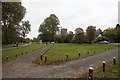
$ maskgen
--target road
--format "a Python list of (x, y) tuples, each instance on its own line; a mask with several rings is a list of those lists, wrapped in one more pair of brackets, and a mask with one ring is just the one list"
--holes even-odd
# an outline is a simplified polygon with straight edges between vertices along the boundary
[(76, 76), (84, 71), (89, 70), (87, 69), (91, 66), (100, 66), (102, 65), (102, 61), (105, 60), (107, 62), (112, 60), (114, 58), (112, 57), (117, 57), (118, 55), (118, 49), (117, 49), (110, 51), (105, 52), (100, 54), (88, 57), (79, 59), (77, 60), (71, 61), (64, 63), (63, 63), (59, 65), (37, 65), (32, 63), (32, 62), (36, 57), (37, 56), (44, 53), (47, 50), (51, 47), (53, 46), (51, 45), (48, 46), (38, 51), (33, 54), (23, 57), (15, 61), (3, 64), (3, 74), (3, 78), (71, 78), (76, 77)]
[[(0, 49), (0, 51), (12, 49), (17, 48), (18, 47), (13, 47), (12, 47), (10, 44), (8, 48), (4, 48)], [(23, 44), (19, 46), (17, 46), (20, 47), (27, 46), (31, 44)]]

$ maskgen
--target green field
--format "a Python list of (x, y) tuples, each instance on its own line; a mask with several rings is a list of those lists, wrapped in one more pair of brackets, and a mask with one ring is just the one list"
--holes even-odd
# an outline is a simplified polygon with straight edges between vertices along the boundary
[[(39, 57), (34, 61), (35, 63), (40, 64), (49, 64), (58, 63), (65, 62), (70, 60), (74, 60), (76, 59), (85, 57), (90, 56), (104, 52), (110, 50), (117, 48), (118, 48), (118, 46), (109, 44), (66, 44), (62, 43), (64, 44), (54, 44), (54, 46), (42, 56), (45, 56), (43, 57), (47, 56), (47, 62), (44, 61), (46, 60), (41, 60), (41, 58)], [(68, 60), (66, 57), (67, 53), (68, 55)], [(79, 56), (78, 52), (79, 53), (80, 51), (80, 58)], [(95, 54), (94, 52), (95, 50)], [(88, 53), (89, 51), (89, 55)]]
[[(3, 63), (6, 62), (17, 59), (18, 58), (22, 56), (22, 54), (25, 55), (27, 55), (33, 52), (34, 51), (35, 51), (45, 46), (45, 44), (30, 44), (30, 45), (16, 48), (2, 51), (2, 59)], [(8, 56), (8, 59), (5, 58)], [(16, 56), (17, 54), (17, 58)]]

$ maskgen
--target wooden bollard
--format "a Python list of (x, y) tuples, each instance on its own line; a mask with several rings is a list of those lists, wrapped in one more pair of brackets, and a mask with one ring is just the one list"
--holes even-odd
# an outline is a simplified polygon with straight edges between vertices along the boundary
[(41, 56), (41, 60), (43, 60), (43, 55), (41, 54), (40, 58)]
[(8, 61), (8, 56), (6, 58)]
[(113, 57), (113, 65), (116, 65), (116, 57)]
[(22, 54), (23, 56), (23, 53)]
[(87, 55), (89, 55), (89, 51), (88, 50)]
[(105, 72), (105, 61), (103, 61), (103, 72)]
[(26, 53), (27, 55), (27, 50)]
[(95, 54), (95, 51), (94, 52)]
[(47, 56), (45, 56), (45, 62), (47, 62)]
[(106, 49), (105, 50), (106, 52)]
[(67, 60), (68, 58), (68, 53), (66, 56)]
[(88, 80), (93, 80), (93, 67), (89, 67), (89, 75)]
[(17, 58), (17, 53), (16, 56)]
[(79, 55), (80, 58), (80, 52), (78, 53)]

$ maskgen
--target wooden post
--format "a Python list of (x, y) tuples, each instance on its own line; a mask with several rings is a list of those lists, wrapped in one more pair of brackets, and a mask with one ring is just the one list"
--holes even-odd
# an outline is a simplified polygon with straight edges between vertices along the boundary
[(43, 60), (43, 55), (41, 53), (41, 60)]
[(113, 65), (116, 65), (116, 57), (113, 57)]
[(94, 52), (95, 54), (95, 51)]
[(105, 61), (103, 61), (103, 72), (105, 72)]
[(88, 80), (93, 80), (93, 67), (89, 67), (89, 75)]
[(89, 56), (89, 51), (87, 53)]
[(22, 54), (23, 56), (23, 53)]
[(45, 62), (47, 62), (47, 56), (45, 56)]
[(106, 49), (105, 50), (106, 52)]
[(80, 58), (80, 52), (78, 53), (79, 55)]
[(27, 55), (27, 50), (26, 53)]
[(17, 53), (16, 56), (17, 58)]
[(8, 56), (6, 58), (8, 61)]
[(68, 53), (66, 56), (67, 60), (68, 58)]

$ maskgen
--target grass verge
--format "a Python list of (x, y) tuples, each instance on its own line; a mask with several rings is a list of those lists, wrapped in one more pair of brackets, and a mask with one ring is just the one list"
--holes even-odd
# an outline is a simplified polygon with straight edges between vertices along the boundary
[[(27, 55), (33, 52), (34, 51), (35, 51), (45, 46), (45, 44), (30, 44), (30, 45), (16, 48), (15, 49), (11, 49), (2, 51), (2, 61), (3, 63), (14, 60), (24, 55)], [(8, 55), (8, 60), (7, 58)]]
[[(118, 46), (110, 44), (66, 44), (62, 43), (64, 44), (54, 44), (54, 46), (43, 55), (43, 60), (41, 60), (40, 56), (38, 57), (37, 58), (34, 62), (34, 63), (41, 64), (48, 64), (46, 65), (51, 64), (57, 64), (72, 60), (73, 60), (86, 57), (94, 55), (105, 52), (106, 51), (107, 51), (118, 48)], [(47, 57), (47, 61), (45, 63), (45, 56)], [(80, 58), (79, 56), (78, 52), (79, 53), (80, 51)], [(68, 59), (66, 55), (68, 54)]]
[[(117, 63), (116, 65), (113, 65), (113, 61), (111, 61), (107, 63), (106, 62), (105, 72), (103, 72), (103, 70), (102, 66), (96, 67), (94, 67), (93, 72), (93, 76), (94, 80), (101, 79), (105, 79), (103, 80), (107, 79), (108, 80), (109, 79), (110, 80), (114, 79), (112, 80), (118, 80), (118, 79), (120, 76), (119, 70), (120, 68), (119, 62), (120, 61), (120, 56), (117, 60)], [(85, 72), (83, 73), (78, 76), (77, 77), (77, 78), (81, 78), (88, 79), (88, 72)], [(118, 60), (119, 58), (119, 60), (118, 62)], [(74, 79), (73, 78), (73, 80), (74, 80)]]

